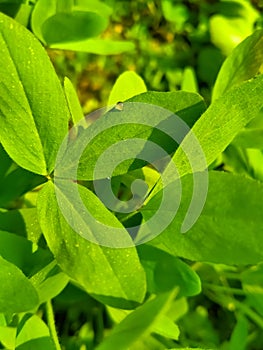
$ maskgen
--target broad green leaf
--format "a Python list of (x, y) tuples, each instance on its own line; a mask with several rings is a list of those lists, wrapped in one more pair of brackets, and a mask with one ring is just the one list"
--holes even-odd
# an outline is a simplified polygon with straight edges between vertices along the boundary
[[(210, 106), (202, 116), (197, 121), (193, 127), (192, 131), (199, 143), (206, 158), (207, 166), (209, 166), (231, 142), (238, 132), (251, 120), (256, 117), (263, 106), (263, 74), (256, 78), (243, 83), (229, 91), (214, 102)], [(204, 163), (200, 161), (200, 154), (192, 147), (192, 135), (188, 134), (185, 138), (175, 154), (173, 159), (180, 174), (182, 176), (188, 173), (192, 173), (192, 166), (196, 172), (204, 170)], [(167, 167), (167, 173), (172, 178), (174, 176)], [(188, 155), (185, 154), (183, 150), (184, 148), (188, 150)], [(190, 163), (188, 159), (191, 159), (191, 165)]]
[(51, 341), (49, 330), (46, 324), (37, 316), (33, 315), (24, 323), (22, 328), (19, 333), (16, 340), (16, 349), (21, 350), (33, 349), (44, 350), (55, 350), (52, 340)]
[(114, 85), (112, 89), (109, 97), (108, 104), (110, 106), (115, 104), (120, 101), (124, 101), (136, 95), (146, 92), (147, 90), (146, 86), (143, 80), (136, 72), (130, 71), (126, 71), (119, 76)]
[(192, 296), (201, 293), (201, 282), (197, 274), (185, 263), (179, 259), (151, 246), (145, 245), (140, 245), (137, 249), (143, 266), (146, 271), (148, 291), (154, 294), (163, 293), (178, 287), (179, 289), (179, 293), (178, 297), (183, 296)]
[(113, 55), (118, 54), (129, 51), (133, 51), (135, 48), (135, 44), (130, 41), (116, 41), (108, 39), (103, 39), (98, 38), (94, 39), (89, 39), (81, 41), (77, 41), (68, 43), (62, 43), (54, 44), (50, 45), (51, 48), (64, 50), (68, 50), (84, 52), (96, 54), (101, 55)]
[(143, 305), (131, 313), (119, 324), (114, 328), (110, 334), (96, 349), (99, 350), (126, 349), (131, 348), (129, 347), (143, 335), (150, 333), (158, 320), (165, 312), (175, 295), (174, 291), (173, 293), (167, 293), (160, 295), (154, 299), (147, 302)]
[(1, 58), (0, 73), (1, 77), (0, 92), (2, 101), (0, 108), (0, 139), (3, 146), (11, 158), (20, 166), (30, 171), (43, 175), (49, 174), (53, 169), (58, 149), (67, 132), (69, 113), (62, 88), (49, 59), (44, 49), (35, 37), (21, 25), (0, 13), (0, 34)]
[(0, 312), (7, 313), (16, 313), (28, 311), (32, 309), (37, 306), (38, 302), (38, 297), (37, 293), (35, 289), (30, 282), (25, 276), (20, 269), (6, 260), (0, 257), (0, 281), (1, 285), (0, 294)]
[[(209, 172), (209, 185), (207, 199), (202, 212), (195, 224), (188, 232), (184, 234), (180, 233), (181, 224), (187, 214), (189, 203), (192, 193), (192, 182), (191, 176), (182, 177), (182, 192), (181, 205), (171, 224), (156, 238), (150, 242), (150, 244), (171, 254), (176, 256), (180, 256), (195, 261), (205, 261), (217, 263), (243, 265), (256, 263), (262, 260), (263, 256), (263, 241), (261, 236), (262, 228), (262, 214), (260, 205), (263, 192), (263, 185), (257, 181), (245, 177), (222, 172)], [(154, 214), (159, 206), (161, 193), (159, 192), (141, 211), (146, 221)], [(167, 216), (167, 212), (158, 213), (160, 220)], [(174, 198), (171, 198), (171, 206), (168, 210), (172, 210)], [(175, 182), (170, 185), (176, 187), (178, 183)]]
[(68, 105), (71, 114), (71, 118), (73, 122), (73, 124), (77, 124), (84, 116), (83, 115), (82, 109), (79, 101), (78, 96), (74, 87), (70, 80), (66, 77), (64, 80), (64, 89)]
[(59, 43), (66, 43), (84, 40), (98, 35), (106, 29), (108, 22), (105, 18), (96, 13), (92, 12), (77, 11), (73, 11), (69, 13), (57, 13), (49, 18), (43, 23), (41, 28), (43, 37), (48, 46), (53, 45)]
[[(39, 220), (45, 237), (49, 246), (62, 270), (70, 277), (77, 281), (83, 288), (95, 298), (110, 305), (126, 308), (132, 308), (137, 304), (143, 302), (146, 285), (144, 272), (138, 258), (135, 248), (131, 248), (117, 249), (104, 247), (93, 243), (82, 237), (72, 229), (66, 221), (58, 205), (53, 183), (47, 183), (41, 191), (38, 199)], [(102, 220), (104, 224), (117, 227), (121, 227), (119, 221), (107, 210), (93, 193), (81, 186), (77, 186), (86, 207), (92, 212), (93, 217), (97, 220)], [(77, 208), (77, 202), (70, 212), (74, 220), (80, 222), (83, 220)], [(96, 234), (93, 230), (97, 227), (91, 222), (89, 227), (86, 225), (86, 230), (90, 231), (91, 235)], [(68, 200), (65, 196), (64, 205), (68, 205)], [(130, 240), (127, 232), (127, 241)], [(129, 276), (133, 276), (132, 281)]]
[(213, 91), (213, 100), (217, 98), (223, 94), (229, 89), (234, 86), (239, 84), (243, 81), (250, 79), (258, 73), (262, 64), (263, 60), (263, 30), (258, 30), (238, 45), (227, 58), (223, 64), (219, 72)]
[(153, 104), (169, 110), (179, 116), (191, 128), (199, 118), (206, 108), (203, 98), (199, 94), (195, 93), (182, 91), (170, 92), (158, 92), (150, 91), (129, 99), (129, 102), (137, 102)]
[[(133, 143), (132, 145), (135, 149), (131, 157), (126, 157), (127, 153), (132, 151), (131, 146), (116, 147), (116, 153), (112, 151), (109, 157), (106, 157), (104, 164), (104, 169), (108, 169), (115, 164), (114, 176), (121, 175), (133, 170), (143, 167), (147, 162), (136, 158), (143, 146), (139, 150), (136, 142), (133, 142), (133, 138), (146, 139), (160, 146), (160, 148), (170, 154), (174, 152), (178, 145), (174, 139), (182, 139), (188, 130), (187, 125), (191, 127), (196, 120), (200, 117), (205, 108), (204, 103), (200, 96), (194, 93), (182, 92), (159, 93), (149, 92), (134, 97), (128, 102), (124, 103), (124, 107), (122, 111), (111, 110), (105, 115), (97, 120), (83, 132), (79, 136), (76, 142), (69, 144), (67, 151), (59, 156), (58, 167), (56, 170), (57, 176), (61, 176), (65, 177), (66, 172), (72, 179), (72, 174), (70, 174), (74, 167), (78, 166), (78, 178), (84, 180), (101, 179), (100, 175), (94, 174), (94, 168), (101, 154), (119, 142), (126, 140)], [(127, 159), (117, 167), (116, 157)], [(84, 150), (79, 161), (76, 156), (84, 146)], [(159, 155), (150, 154), (153, 159)], [(179, 117), (172, 116), (172, 112)]]

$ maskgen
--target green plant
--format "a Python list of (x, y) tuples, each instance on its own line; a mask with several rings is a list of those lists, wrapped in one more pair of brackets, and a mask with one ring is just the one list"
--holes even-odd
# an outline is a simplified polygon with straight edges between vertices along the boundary
[[(145, 92), (145, 85), (135, 73), (126, 73), (117, 81), (110, 98), (110, 104), (117, 103), (122, 92), (123, 108), (109, 107), (97, 121), (88, 126), (70, 81), (66, 79), (62, 87), (45, 51), (35, 36), (15, 21), (1, 13), (0, 18), (0, 45), (1, 49), (0, 84), (1, 196), (0, 271), (0, 342), (5, 349), (61, 349), (54, 322), (52, 303), (56, 303), (57, 311), (63, 305), (78, 305), (76, 318), (73, 306), (69, 315), (79, 327), (77, 339), (65, 337), (66, 348), (129, 349), (170, 349), (185, 346), (236, 349), (241, 349), (251, 342), (256, 349), (263, 328), (261, 275), (262, 247), (262, 215), (260, 206), (263, 190), (259, 171), (250, 171), (256, 165), (261, 167), (253, 152), (239, 162), (238, 155), (246, 153), (251, 146), (260, 158), (262, 125), (260, 116), (263, 105), (262, 45), (263, 31), (257, 31), (240, 44), (225, 61), (217, 78), (211, 105), (207, 108), (201, 96), (196, 93), (182, 91), (166, 92)], [(113, 145), (126, 139), (139, 139), (157, 143), (172, 159), (162, 172), (161, 178), (169, 179), (166, 187), (162, 187), (159, 174), (140, 157), (127, 158), (115, 167), (111, 183), (113, 191), (123, 203), (136, 194), (144, 204), (127, 213), (117, 208), (108, 210), (96, 194), (96, 186), (104, 183), (103, 172), (94, 173), (98, 158)], [(140, 236), (140, 228), (157, 213), (165, 192), (171, 205), (158, 215), (159, 221), (174, 210), (174, 189), (179, 190), (181, 185), (182, 191), (179, 210), (169, 224), (153, 240), (135, 246), (127, 230), (131, 227), (138, 227), (135, 238)], [(201, 293), (201, 286), (207, 299), (235, 312), (229, 322), (234, 332), (227, 333), (220, 329), (223, 340), (216, 334), (204, 308), (193, 309), (189, 318), (182, 317), (187, 313), (187, 298)], [(186, 233), (181, 233), (181, 228), (187, 214), (195, 186), (195, 176), (207, 176), (205, 167), (209, 167), (209, 185), (205, 205)], [(121, 229), (126, 246), (116, 240), (109, 246), (99, 245), (81, 236), (98, 237), (104, 232), (97, 232), (96, 221), (103, 221), (105, 228)], [(78, 188), (81, 199), (96, 220), (82, 226), (83, 217), (77, 202), (70, 202), (67, 189)], [(193, 131), (183, 130), (180, 148), (170, 132), (173, 121), (171, 112), (179, 116)], [(85, 148), (77, 166), (77, 179), (71, 170), (75, 165), (75, 155), (87, 137), (92, 140)], [(70, 217), (79, 228), (85, 228), (86, 232), (74, 232), (63, 212), (64, 208), (69, 208)], [(141, 104), (146, 105), (144, 124), (131, 117), (141, 110)], [(192, 132), (198, 141), (206, 160), (205, 165), (193, 144)], [(147, 180), (148, 188), (132, 188), (135, 179)], [(84, 326), (80, 325), (82, 304), (89, 317)], [(106, 312), (111, 331), (107, 336), (103, 322)], [(113, 154), (106, 159), (108, 166), (117, 165)], [(192, 325), (202, 325), (190, 336)], [(201, 187), (195, 194), (199, 197), (206, 188)], [(154, 127), (149, 121), (153, 115), (157, 121)], [(62, 335), (67, 325), (60, 321)], [(154, 109), (163, 113), (151, 114)], [(160, 162), (158, 153), (153, 159)], [(112, 125), (112, 120), (118, 120), (118, 124)], [(216, 171), (218, 167), (229, 172)], [(173, 172), (175, 162), (178, 173)], [(245, 265), (259, 264), (253, 268)], [(118, 147), (120, 155), (124, 148)]]

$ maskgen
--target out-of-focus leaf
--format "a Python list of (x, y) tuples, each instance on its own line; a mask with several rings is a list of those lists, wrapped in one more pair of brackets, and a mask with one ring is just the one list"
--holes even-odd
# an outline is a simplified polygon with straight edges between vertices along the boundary
[(132, 71), (126, 71), (119, 76), (114, 85), (112, 89), (109, 97), (108, 104), (110, 106), (115, 104), (120, 101), (124, 101), (136, 95), (138, 95), (147, 91), (147, 89), (144, 82), (142, 78), (134, 72)]
[(223, 64), (218, 75), (213, 91), (213, 100), (217, 98), (223, 94), (232, 87), (239, 84), (243, 81), (253, 78), (260, 70), (263, 60), (263, 30), (258, 30), (238, 45), (227, 58)]

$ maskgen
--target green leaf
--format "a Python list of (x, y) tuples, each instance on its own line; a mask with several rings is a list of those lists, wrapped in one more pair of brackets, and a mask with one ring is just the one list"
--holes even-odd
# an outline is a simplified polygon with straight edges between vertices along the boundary
[(209, 18), (211, 40), (214, 45), (220, 48), (225, 55), (228, 55), (234, 48), (239, 43), (253, 32), (254, 28), (255, 21), (259, 18), (259, 13), (255, 9), (249, 2), (239, 1), (229, 1), (220, 3), (221, 13), (214, 15)]
[(47, 301), (52, 299), (59, 294), (65, 288), (69, 281), (69, 279), (67, 275), (63, 273), (57, 265), (55, 261), (53, 261), (47, 265), (30, 278), (31, 282), (36, 289), (38, 293), (39, 297), (39, 304)]
[(213, 100), (217, 98), (223, 94), (232, 87), (237, 85), (246, 80), (250, 79), (258, 73), (262, 64), (263, 58), (263, 30), (258, 30), (250, 36), (237, 46), (227, 58), (223, 64), (219, 72), (213, 91)]
[[(47, 183), (41, 191), (38, 199), (39, 220), (49, 247), (53, 253), (60, 267), (67, 275), (75, 280), (89, 293), (95, 298), (109, 305), (125, 308), (132, 308), (137, 304), (142, 302), (144, 298), (146, 286), (144, 271), (139, 261), (135, 248), (114, 249), (101, 246), (93, 243), (82, 237), (72, 229), (66, 221), (58, 206), (53, 183)], [(97, 220), (101, 220), (108, 226), (122, 227), (119, 222), (102, 204), (93, 193), (81, 186), (77, 186), (86, 207), (92, 212), (93, 217)], [(71, 216), (80, 223), (83, 219), (78, 211), (76, 202), (76, 207), (72, 207)], [(87, 233), (96, 234), (96, 227), (91, 221), (90, 226), (85, 226)], [(71, 204), (66, 202), (69, 200), (65, 197), (64, 202), (64, 206)], [(127, 233), (126, 241), (131, 241)], [(132, 282), (129, 276), (133, 276)]]
[(38, 302), (38, 296), (36, 291), (28, 279), (24, 275), (21, 270), (1, 257), (0, 258), (0, 282), (2, 287), (0, 290), (0, 312), (7, 313), (16, 313), (28, 311), (32, 309), (37, 306)]
[(47, 181), (45, 177), (35, 174), (19, 167), (15, 167), (7, 173), (9, 174), (5, 176), (0, 183), (0, 191), (1, 195), (0, 200), (0, 207), (5, 207), (12, 206), (12, 201), (14, 201), (30, 190)]
[(21, 6), (21, 2), (22, 4), (23, 0), (18, 1), (14, 0), (11, 1), (9, 0), (5, 1), (1, 1), (0, 4), (0, 12), (4, 13), (9, 16), (14, 18), (18, 12)]
[(134, 43), (129, 41), (115, 41), (107, 39), (87, 39), (87, 40), (75, 42), (51, 45), (50, 47), (55, 49), (68, 50), (84, 52), (96, 54), (101, 55), (114, 55), (129, 51), (134, 51), (135, 47)]
[(192, 296), (201, 293), (201, 282), (197, 274), (185, 263), (179, 259), (151, 246), (145, 245), (140, 245), (137, 249), (143, 266), (146, 272), (148, 291), (154, 294), (163, 293), (178, 287), (179, 289), (179, 293), (178, 297), (185, 296)]
[(0, 74), (2, 81), (0, 85), (1, 102), (0, 111), (0, 138), (4, 148), (13, 160), (22, 167), (28, 170), (42, 175), (46, 175), (52, 172), (59, 146), (67, 132), (69, 114), (62, 88), (49, 59), (44, 49), (32, 34), (21, 25), (0, 13), (0, 34), (1, 56)]
[[(261, 234), (263, 226), (261, 208), (259, 204), (263, 195), (263, 185), (257, 181), (249, 179), (244, 177), (222, 172), (209, 172), (209, 188), (206, 202), (202, 212), (195, 224), (188, 232), (184, 234), (180, 233), (181, 224), (185, 217), (187, 212), (192, 193), (192, 180), (190, 175), (182, 178), (182, 193), (181, 206), (171, 224), (156, 238), (150, 242), (150, 244), (171, 254), (171, 255), (180, 256), (195, 261), (205, 261), (217, 263), (242, 265), (258, 263), (263, 257), (263, 247)], [(146, 221), (153, 215), (159, 206), (161, 193), (160, 192), (140, 211)], [(160, 218), (167, 216), (167, 212), (159, 213)], [(179, 184), (175, 182), (170, 185), (174, 188)], [(174, 198), (171, 198), (171, 211), (174, 202)]]
[[(251, 120), (257, 115), (263, 106), (263, 74), (258, 77), (240, 84), (240, 85), (232, 89), (214, 102), (210, 106), (202, 116), (196, 122), (192, 129), (193, 134), (198, 141), (201, 147), (206, 159), (207, 166), (209, 166), (231, 142), (238, 132)], [(173, 159), (181, 176), (193, 172), (192, 166), (195, 172), (204, 170), (204, 163), (200, 157), (200, 154), (195, 149), (192, 144), (192, 134), (189, 133), (185, 138), (175, 154)], [(175, 178), (168, 166), (166, 175)], [(188, 149), (188, 156), (184, 153), (183, 149)], [(190, 163), (188, 159), (192, 162)]]
[(38, 316), (34, 315), (28, 319), (27, 319), (19, 333), (16, 340), (16, 349), (21, 350), (33, 349), (44, 350), (56, 350), (50, 337), (49, 330), (46, 324), (38, 317)]
[(121, 323), (116, 326), (111, 333), (96, 349), (99, 350), (110, 350), (115, 349), (128, 348), (143, 335), (146, 333), (150, 333), (158, 320), (165, 312), (170, 303), (173, 299), (176, 293), (166, 293), (159, 296), (152, 300), (147, 302), (142, 306), (138, 308), (127, 316)]
[(234, 139), (232, 143), (233, 144), (238, 147), (248, 148), (263, 149), (263, 129), (254, 129), (246, 128), (238, 133)]
[[(152, 92), (148, 92), (131, 98), (128, 102), (124, 103), (124, 107), (122, 111), (113, 110), (97, 120), (80, 135), (75, 143), (69, 143), (67, 151), (59, 156), (59, 165), (56, 170), (57, 176), (63, 176), (67, 173), (70, 177), (75, 176), (70, 173), (78, 161), (78, 179), (86, 180), (99, 179), (103, 177), (94, 173), (94, 168), (100, 155), (116, 143), (125, 140), (132, 141), (133, 138), (147, 139), (153, 142), (170, 154), (174, 152), (178, 145), (174, 139), (179, 135), (180, 140), (184, 135), (184, 131), (179, 128), (177, 124), (178, 120), (177, 117), (171, 116), (171, 112), (175, 113), (181, 119), (190, 127), (200, 116), (205, 108), (204, 103), (200, 96), (196, 94), (185, 92), (156, 93)], [(134, 159), (139, 152), (136, 141), (132, 146), (135, 148), (134, 155), (119, 165), (114, 172), (114, 176), (121, 175), (131, 171), (145, 166), (146, 162), (140, 159)], [(127, 150), (131, 153), (131, 147), (118, 147), (116, 156), (112, 151), (110, 156), (105, 160), (104, 169), (108, 168), (115, 164), (115, 157), (125, 157)], [(76, 156), (82, 146), (86, 147), (83, 152), (79, 161)], [(155, 108), (154, 105), (168, 109)], [(140, 102), (143, 104), (136, 104)]]
[(168, 0), (162, 0), (161, 5), (162, 3), (162, 11), (164, 16), (167, 21), (174, 22), (179, 28), (180, 30), (183, 25), (188, 19), (190, 14), (188, 9), (185, 5), (181, 4), (176, 4), (172, 1)]
[(79, 41), (93, 37), (98, 35), (106, 29), (108, 22), (105, 18), (94, 12), (73, 11), (69, 13), (57, 13), (49, 18), (43, 23), (41, 28), (43, 37), (45, 41), (49, 46), (53, 44), (61, 43), (65, 43)]
[(22, 236), (26, 238), (34, 243), (37, 243), (42, 233), (41, 229), (38, 222), (36, 210), (35, 208), (28, 208), (26, 209), (12, 210), (0, 212), (0, 230), (15, 233)]
[[(58, 1), (50, 0), (38, 0), (32, 13), (31, 22), (32, 29), (34, 33), (42, 42), (51, 46), (58, 45), (62, 49), (81, 51), (80, 46), (88, 45), (88, 38), (92, 36), (96, 36), (106, 28), (108, 23), (108, 18), (112, 11), (112, 9), (105, 4), (96, 0), (89, 2), (81, 0), (75, 1), (72, 7), (69, 11), (63, 8), (64, 4), (61, 5)], [(79, 48), (71, 48), (71, 45), (77, 45)]]
[(182, 81), (181, 88), (183, 91), (194, 92), (198, 92), (198, 86), (194, 69), (191, 67), (186, 67), (184, 70)]
[(64, 80), (64, 89), (68, 105), (71, 114), (71, 118), (73, 122), (73, 124), (77, 124), (84, 116), (82, 110), (78, 97), (73, 85), (70, 80), (66, 77)]
[(12, 327), (2, 326), (0, 326), (0, 343), (7, 349), (15, 349), (16, 332), (17, 332), (16, 328)]
[(160, 335), (174, 340), (178, 340), (180, 333), (180, 331), (178, 327), (170, 318), (165, 315), (160, 315), (162, 316), (158, 319), (157, 320), (153, 328), (153, 332)]
[(147, 89), (143, 80), (139, 75), (132, 71), (126, 71), (119, 76), (114, 85), (110, 93), (108, 104), (109, 106), (114, 105), (118, 102), (127, 100), (132, 97), (139, 94), (143, 93), (147, 91)]
[(22, 237), (12, 233), (0, 231), (0, 255), (7, 260), (12, 263), (19, 267), (26, 275), (30, 275), (50, 262), (52, 257), (50, 251), (39, 248), (34, 252), (32, 242)]
[(235, 350), (237, 349), (241, 350), (245, 350), (247, 349), (248, 335), (248, 323), (247, 319), (244, 316), (240, 315), (238, 317), (237, 323), (231, 335), (228, 350)]
[(206, 106), (203, 99), (199, 94), (195, 93), (182, 91), (170, 92), (156, 92), (150, 91), (129, 99), (129, 102), (136, 102), (147, 103), (159, 106), (168, 110), (179, 116), (187, 125), (191, 128), (194, 124), (199, 118), (204, 111), (205, 113)]

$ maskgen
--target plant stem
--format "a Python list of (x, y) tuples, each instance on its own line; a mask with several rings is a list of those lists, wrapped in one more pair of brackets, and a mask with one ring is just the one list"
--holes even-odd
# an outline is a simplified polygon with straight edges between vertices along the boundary
[(48, 325), (50, 333), (50, 335), (54, 343), (55, 347), (56, 350), (62, 350), (60, 345), (59, 342), (56, 329), (55, 324), (54, 314), (52, 305), (51, 300), (50, 300), (46, 302), (46, 312)]
[(236, 308), (243, 312), (245, 314), (256, 324), (262, 329), (263, 329), (263, 318), (249, 307), (249, 306), (244, 303), (238, 302), (240, 301), (235, 300), (234, 303)]
[(249, 294), (243, 290), (236, 288), (221, 286), (216, 285), (209, 283), (203, 283), (203, 286), (208, 288), (214, 291), (223, 292), (225, 292), (237, 295), (244, 295), (242, 296)]

